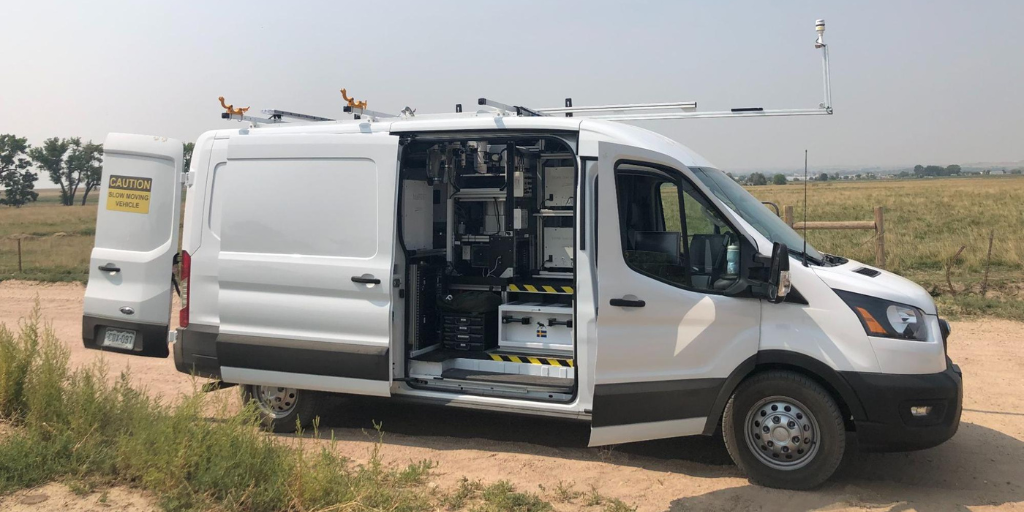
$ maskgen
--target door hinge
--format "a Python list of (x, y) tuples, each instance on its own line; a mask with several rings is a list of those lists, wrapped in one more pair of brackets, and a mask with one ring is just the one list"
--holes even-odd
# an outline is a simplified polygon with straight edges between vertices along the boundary
[(181, 183), (190, 188), (193, 184), (194, 180), (193, 173), (189, 172), (183, 172), (181, 176)]

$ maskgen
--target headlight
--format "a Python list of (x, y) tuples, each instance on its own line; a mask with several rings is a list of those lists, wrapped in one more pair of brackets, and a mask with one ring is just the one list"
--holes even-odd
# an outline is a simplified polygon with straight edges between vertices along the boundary
[(860, 320), (867, 334), (872, 336), (925, 341), (928, 337), (926, 320), (923, 311), (915, 307), (886, 300), (841, 290), (834, 290), (855, 313)]

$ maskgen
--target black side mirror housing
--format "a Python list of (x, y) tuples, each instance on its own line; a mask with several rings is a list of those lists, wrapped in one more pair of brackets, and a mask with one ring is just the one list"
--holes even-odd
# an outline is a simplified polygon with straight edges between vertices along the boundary
[(781, 242), (777, 242), (773, 244), (768, 283), (767, 296), (768, 301), (772, 303), (779, 303), (784, 301), (791, 288), (790, 273), (790, 264), (789, 251), (787, 245)]

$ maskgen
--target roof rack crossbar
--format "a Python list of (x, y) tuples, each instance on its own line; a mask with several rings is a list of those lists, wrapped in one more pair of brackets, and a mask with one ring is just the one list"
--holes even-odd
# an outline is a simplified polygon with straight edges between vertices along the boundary
[(324, 117), (273, 109), (264, 109), (260, 111), (267, 115), (272, 119), (277, 119), (283, 122), (283, 118), (290, 118), (302, 121), (315, 122), (336, 121), (333, 119)]
[(697, 102), (667, 102), (665, 103), (616, 104), (609, 105), (542, 108), (535, 109), (538, 113), (547, 114), (581, 113), (604, 112), (618, 112), (639, 111), (662, 110), (674, 109), (689, 110), (693, 110), (697, 108)]
[(374, 111), (363, 108), (357, 108), (345, 105), (343, 108), (344, 112), (353, 114), (355, 119), (360, 119), (365, 116), (371, 121), (375, 121), (381, 118), (396, 118), (400, 116), (398, 115)]
[(513, 114), (513, 113), (519, 116), (532, 116), (534, 117), (547, 115), (537, 110), (522, 106), (509, 105), (482, 97), (478, 99), (478, 105), (483, 106), (488, 106)]

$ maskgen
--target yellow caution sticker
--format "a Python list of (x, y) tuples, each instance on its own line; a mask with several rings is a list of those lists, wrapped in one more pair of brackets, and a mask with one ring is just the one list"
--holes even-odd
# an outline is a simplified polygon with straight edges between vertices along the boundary
[(136, 213), (148, 214), (150, 206), (150, 200), (152, 185), (152, 178), (144, 178), (127, 176), (111, 175), (108, 182), (108, 192), (106, 206), (108, 210)]
[(564, 367), (573, 367), (574, 363), (573, 359), (550, 358), (543, 357), (523, 356), (501, 354), (495, 354), (490, 354), (491, 360), (502, 362), (508, 362), (529, 364), (557, 366)]

